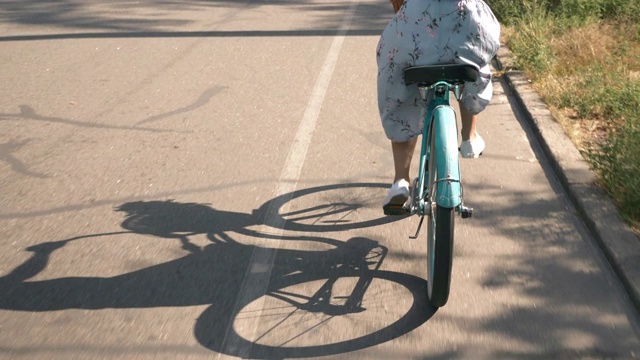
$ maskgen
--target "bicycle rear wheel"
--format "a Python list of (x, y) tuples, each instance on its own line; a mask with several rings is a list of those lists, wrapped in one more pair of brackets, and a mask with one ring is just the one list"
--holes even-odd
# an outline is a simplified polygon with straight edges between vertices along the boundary
[[(429, 195), (431, 210), (428, 215), (427, 231), (428, 257), (428, 297), (431, 304), (436, 307), (444, 306), (448, 300), (450, 290), (453, 256), (455, 207), (461, 196), (452, 186), (459, 186), (459, 182), (455, 181), (459, 175), (457, 140), (457, 132), (450, 129), (456, 129), (454, 112), (448, 107), (440, 107), (434, 113), (431, 135), (428, 171), (429, 176), (428, 187), (432, 191)], [(440, 179), (453, 179), (453, 181), (444, 181)]]

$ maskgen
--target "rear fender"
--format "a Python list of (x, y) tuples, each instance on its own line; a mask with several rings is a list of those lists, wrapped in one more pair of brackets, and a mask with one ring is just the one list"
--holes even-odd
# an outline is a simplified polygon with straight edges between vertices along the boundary
[(432, 122), (433, 126), (432, 132), (437, 170), (436, 186), (437, 188), (435, 201), (439, 206), (447, 208), (455, 208), (461, 205), (462, 201), (462, 191), (460, 173), (458, 149), (458, 132), (455, 112), (451, 107), (445, 106), (440, 106), (434, 109)]

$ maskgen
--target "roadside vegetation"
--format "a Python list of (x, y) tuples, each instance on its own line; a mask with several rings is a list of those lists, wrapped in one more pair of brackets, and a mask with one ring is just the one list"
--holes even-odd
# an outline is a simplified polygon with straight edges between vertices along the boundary
[(515, 55), (518, 65), (528, 76), (559, 122), (598, 175), (600, 184), (614, 200), (624, 218), (638, 231), (640, 227), (640, 0), (486, 0), (491, 7), (503, 26), (503, 40)]

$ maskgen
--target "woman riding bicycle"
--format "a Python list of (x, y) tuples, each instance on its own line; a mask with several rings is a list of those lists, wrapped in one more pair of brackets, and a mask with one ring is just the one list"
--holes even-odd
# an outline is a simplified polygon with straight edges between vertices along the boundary
[(409, 66), (455, 63), (468, 63), (478, 67), (481, 75), (476, 82), (465, 84), (461, 105), (461, 155), (466, 158), (477, 158), (485, 148), (485, 142), (476, 130), (477, 115), (489, 104), (492, 94), (491, 75), (489, 63), (499, 49), (500, 25), (488, 5), (482, 0), (395, 0), (391, 0), (396, 13), (383, 32), (377, 47), (378, 82), (378, 104), (383, 128), (392, 145), (395, 176), (383, 204), (386, 213), (387, 207), (405, 204), (410, 196), (410, 180), (409, 173), (412, 156), (424, 122), (425, 105), (415, 87), (406, 87), (403, 77), (403, 70)]

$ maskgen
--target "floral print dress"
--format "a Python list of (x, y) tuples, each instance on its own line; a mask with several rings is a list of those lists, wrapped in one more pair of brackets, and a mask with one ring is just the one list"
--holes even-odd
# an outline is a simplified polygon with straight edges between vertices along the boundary
[(391, 141), (404, 142), (421, 134), (424, 117), (425, 105), (420, 96), (416, 85), (406, 86), (403, 77), (403, 70), (409, 66), (420, 65), (457, 63), (469, 63), (478, 66), (481, 72), (480, 78), (474, 83), (466, 83), (461, 104), (473, 114), (481, 112), (489, 103), (492, 95), (491, 76), (489, 63), (499, 49), (500, 25), (487, 4), (481, 0), (406, 0), (382, 33), (377, 49), (378, 79), (378, 103), (384, 132)]

